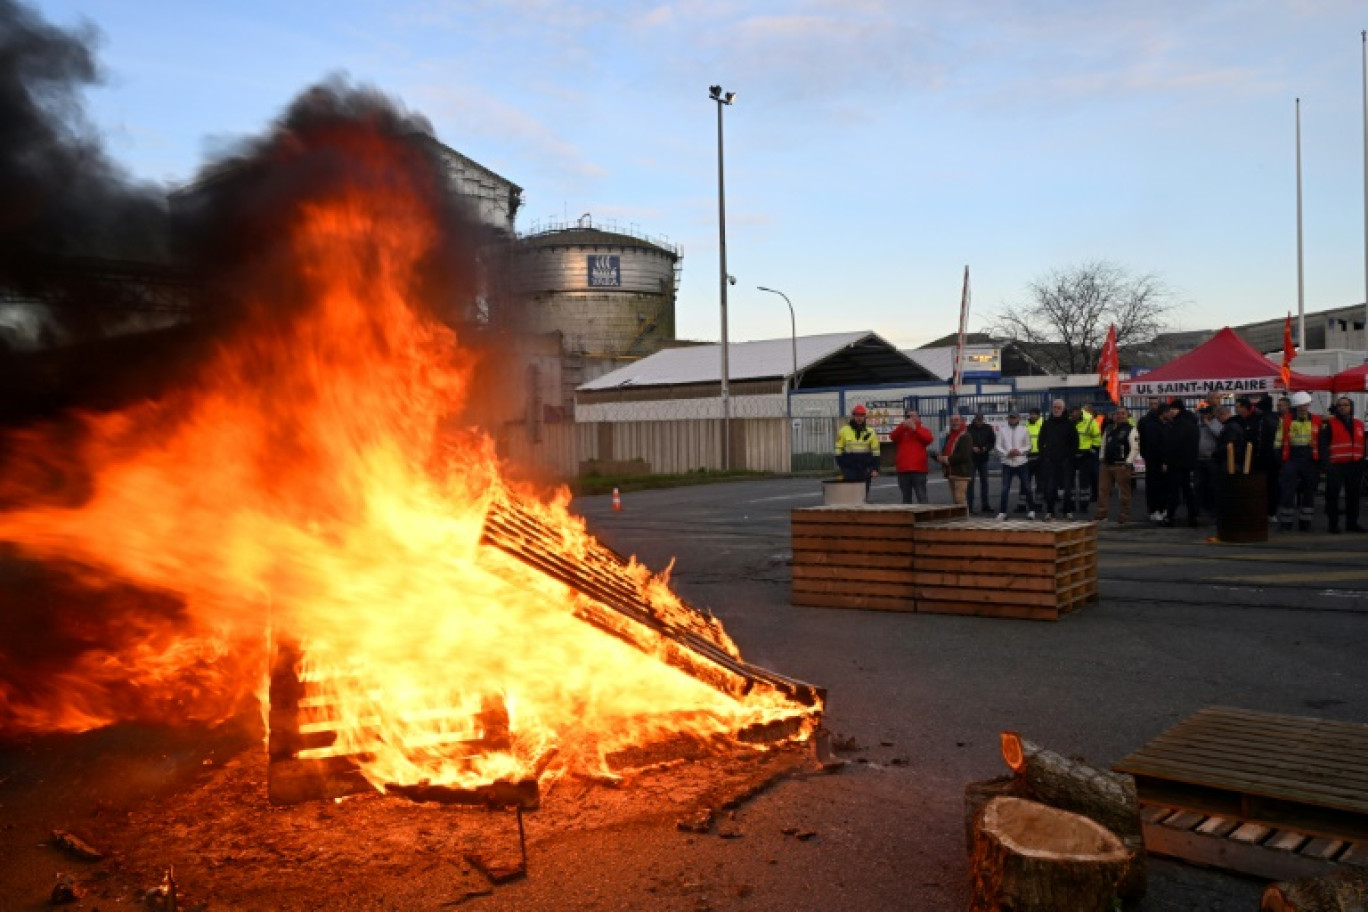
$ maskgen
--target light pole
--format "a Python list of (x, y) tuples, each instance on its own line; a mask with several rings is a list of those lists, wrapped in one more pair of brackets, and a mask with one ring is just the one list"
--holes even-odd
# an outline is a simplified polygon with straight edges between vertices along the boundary
[(792, 416), (792, 391), (797, 382), (798, 364), (796, 344), (796, 319), (791, 302), (783, 292), (774, 289), (761, 286), (757, 286), (758, 290), (776, 294), (783, 298), (788, 306), (791, 318), (792, 360), (792, 374), (789, 386), (789, 393), (787, 406), (787, 414), (790, 420)]
[(726, 257), (725, 209), (723, 138), (723, 106), (732, 104), (736, 96), (734, 92), (724, 92), (718, 84), (709, 87), (710, 96), (717, 104), (718, 168), (720, 307), (721, 317), (721, 382), (720, 389), (723, 408), (723, 468), (728, 471), (731, 467), (730, 426), (731, 408), (729, 394), (729, 348), (727, 302), (728, 274)]

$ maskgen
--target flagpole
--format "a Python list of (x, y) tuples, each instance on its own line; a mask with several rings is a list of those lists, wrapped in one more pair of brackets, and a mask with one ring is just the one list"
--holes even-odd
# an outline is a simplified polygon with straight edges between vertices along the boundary
[(1297, 268), (1298, 300), (1298, 339), (1299, 349), (1304, 351), (1306, 346), (1305, 334), (1303, 244), (1301, 147), (1300, 126), (1300, 99), (1296, 98), (1296, 209), (1297, 231)]
[(1368, 353), (1368, 29), (1361, 32), (1362, 52), (1363, 94), (1364, 162), (1364, 254), (1365, 290), (1364, 350)]
[(955, 360), (952, 372), (952, 381), (950, 406), (952, 411), (958, 410), (958, 403), (959, 390), (962, 380), (962, 361), (966, 341), (967, 323), (969, 308), (969, 265), (965, 266), (958, 334), (955, 355)]

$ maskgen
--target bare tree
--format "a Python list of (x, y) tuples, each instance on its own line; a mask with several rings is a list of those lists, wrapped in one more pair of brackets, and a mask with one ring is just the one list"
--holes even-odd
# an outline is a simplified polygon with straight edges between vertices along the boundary
[(993, 336), (1013, 342), (1045, 369), (1061, 374), (1095, 372), (1099, 354), (1111, 323), (1116, 326), (1118, 348), (1146, 344), (1166, 328), (1166, 316), (1176, 307), (1172, 291), (1153, 274), (1136, 275), (1110, 261), (1093, 261), (1065, 269), (1052, 271), (1027, 285), (1027, 302), (1006, 305), (992, 317), (987, 329)]

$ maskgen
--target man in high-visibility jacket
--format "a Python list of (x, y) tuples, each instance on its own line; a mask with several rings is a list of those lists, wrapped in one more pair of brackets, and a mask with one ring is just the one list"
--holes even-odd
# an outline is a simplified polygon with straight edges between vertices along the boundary
[(1019, 492), (1016, 512), (1020, 513), (1029, 512), (1025, 492), (1027, 485), (1034, 488), (1035, 500), (1041, 500), (1039, 448), (1039, 435), (1044, 422), (1040, 408), (1031, 408), (1024, 424), (1028, 433), (1030, 447), (1027, 459), (1027, 473)]
[(1321, 456), (1326, 473), (1326, 510), (1331, 534), (1340, 532), (1339, 517), (1339, 496), (1342, 488), (1344, 492), (1346, 527), (1350, 532), (1365, 532), (1359, 523), (1361, 488), (1363, 480), (1365, 453), (1365, 432), (1363, 422), (1353, 416), (1353, 401), (1346, 397), (1341, 397), (1336, 402), (1335, 413), (1322, 423), (1319, 442)]
[[(1075, 423), (1079, 438), (1078, 449), (1074, 462), (1078, 477), (1078, 498), (1080, 504), (1090, 501), (1095, 501), (1097, 497), (1098, 457), (1101, 445), (1101, 433), (1092, 413), (1085, 406), (1071, 410), (1070, 417)], [(1089, 492), (1086, 501), (1084, 493), (1085, 488)]]
[(880, 442), (875, 431), (867, 426), (867, 411), (864, 405), (856, 405), (852, 410), (850, 421), (839, 429), (835, 443), (835, 458), (845, 481), (864, 481), (866, 485), (866, 497), (869, 492), (873, 477), (877, 477), (880, 453)]
[[(1322, 421), (1321, 416), (1308, 413), (1313, 398), (1307, 392), (1295, 392), (1290, 399), (1291, 411), (1284, 415), (1276, 433), (1275, 446), (1281, 455), (1279, 522), (1282, 531), (1290, 531), (1295, 517), (1300, 531), (1310, 531), (1314, 513), (1314, 500), (1320, 464), (1320, 436)], [(1300, 494), (1300, 513), (1297, 505)]]

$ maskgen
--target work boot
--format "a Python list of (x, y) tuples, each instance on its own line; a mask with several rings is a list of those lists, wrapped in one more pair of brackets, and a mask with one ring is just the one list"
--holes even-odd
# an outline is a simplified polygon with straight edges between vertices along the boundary
[(1298, 530), (1303, 532), (1307, 532), (1311, 531), (1311, 522), (1306, 520), (1302, 520), (1298, 522)]

